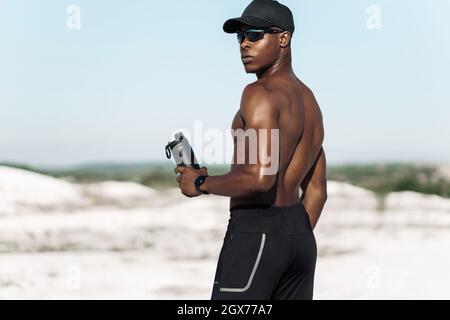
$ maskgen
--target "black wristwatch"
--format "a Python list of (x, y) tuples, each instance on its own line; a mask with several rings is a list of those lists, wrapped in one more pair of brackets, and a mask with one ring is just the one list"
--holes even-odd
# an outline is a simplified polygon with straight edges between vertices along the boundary
[(197, 177), (194, 183), (195, 187), (195, 189), (197, 192), (201, 192), (203, 194), (210, 194), (209, 192), (200, 190), (200, 186), (205, 182), (207, 176), (202, 176), (202, 175), (198, 177)]

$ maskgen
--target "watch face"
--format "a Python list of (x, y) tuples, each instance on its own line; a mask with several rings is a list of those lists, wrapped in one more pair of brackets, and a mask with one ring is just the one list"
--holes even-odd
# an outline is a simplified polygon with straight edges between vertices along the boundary
[(198, 189), (200, 185), (204, 182), (204, 178), (203, 176), (199, 176), (195, 181), (195, 185), (197, 189)]
[(209, 193), (201, 191), (200, 188), (200, 187), (204, 182), (206, 178), (206, 176), (199, 176), (195, 181), (195, 185), (196, 191), (200, 192), (204, 194), (209, 194)]

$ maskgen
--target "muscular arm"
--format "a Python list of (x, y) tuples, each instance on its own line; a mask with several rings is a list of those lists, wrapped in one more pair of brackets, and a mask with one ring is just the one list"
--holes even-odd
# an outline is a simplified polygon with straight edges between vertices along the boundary
[(304, 191), (301, 199), (304, 206), (310, 217), (312, 227), (315, 228), (322, 212), (325, 203), (327, 199), (327, 190), (326, 167), (326, 159), (323, 147), (320, 151), (316, 161), (308, 174), (305, 178), (301, 185), (301, 189)]
[[(200, 189), (216, 195), (231, 197), (245, 197), (268, 191), (274, 184), (276, 180), (276, 174), (267, 174), (267, 170), (272, 164), (265, 164), (261, 156), (268, 156), (272, 155), (271, 144), (271, 129), (279, 129), (278, 120), (278, 114), (273, 106), (265, 88), (258, 84), (251, 84), (245, 88), (242, 98), (240, 108), (240, 113), (245, 123), (245, 133), (252, 131), (256, 133), (257, 143), (254, 145), (256, 154), (255, 161), (249, 161), (253, 158), (247, 156), (252, 154), (252, 149), (247, 141), (252, 139), (245, 139), (245, 143), (239, 143), (236, 146), (236, 141), (241, 141), (235, 138), (235, 151), (234, 164), (230, 172), (224, 175), (214, 176), (209, 176)], [(259, 129), (267, 129), (267, 138), (265, 143), (260, 143)], [(239, 146), (243, 146), (242, 150)]]

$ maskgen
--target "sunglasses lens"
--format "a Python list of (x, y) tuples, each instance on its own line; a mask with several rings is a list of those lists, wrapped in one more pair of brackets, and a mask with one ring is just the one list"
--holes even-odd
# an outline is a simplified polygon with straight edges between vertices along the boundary
[(239, 44), (243, 42), (242, 41), (244, 40), (244, 33), (242, 32), (237, 32), (237, 37)]
[(244, 31), (246, 32), (238, 31), (237, 34), (237, 38), (239, 43), (241, 44), (246, 37), (250, 42), (255, 42), (261, 40), (264, 36), (264, 31), (255, 31), (251, 30), (253, 31)]
[(249, 40), (249, 41), (253, 42), (261, 40), (264, 36), (264, 32), (252, 31), (250, 31), (246, 33), (246, 35)]

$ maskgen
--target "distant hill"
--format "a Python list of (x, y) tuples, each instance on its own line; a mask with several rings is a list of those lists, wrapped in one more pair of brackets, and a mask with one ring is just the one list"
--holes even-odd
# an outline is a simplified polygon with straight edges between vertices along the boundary
[[(376, 163), (372, 164), (329, 165), (327, 173), (328, 180), (344, 182), (371, 190), (380, 195), (384, 195), (390, 192), (401, 191), (413, 191), (428, 194), (434, 194), (450, 198), (450, 178), (442, 166), (430, 165), (420, 165), (408, 163), (387, 163), (383, 164)], [(108, 180), (123, 181), (131, 181), (155, 188), (177, 187), (174, 170), (175, 166), (171, 161), (165, 162), (113, 163), (98, 163), (88, 164), (62, 169), (35, 168), (25, 164), (5, 163), (0, 163), (1, 165), (19, 168), (77, 182), (95, 182)], [(207, 167), (211, 175), (219, 175), (228, 172), (229, 165), (215, 165)]]
[[(11, 163), (0, 163), (0, 166), (5, 166), (22, 169), (59, 178), (64, 178), (76, 182), (95, 182), (111, 180), (118, 181), (131, 181), (155, 188), (159, 188), (176, 187), (177, 185), (175, 180), (176, 176), (174, 172), (175, 164), (170, 161), (165, 162), (149, 162), (127, 163), (99, 163), (87, 164), (61, 169), (37, 168), (25, 164)], [(208, 167), (208, 172), (213, 175), (225, 174), (229, 170), (229, 165), (215, 165)]]
[(433, 165), (421, 165), (406, 163), (388, 163), (382, 164), (351, 165), (329, 166), (327, 175), (329, 179), (348, 183), (372, 190), (379, 194), (384, 195), (390, 192), (401, 191), (413, 191), (428, 194), (434, 194), (449, 198), (450, 196), (450, 180), (448, 176), (442, 173), (441, 167)]

